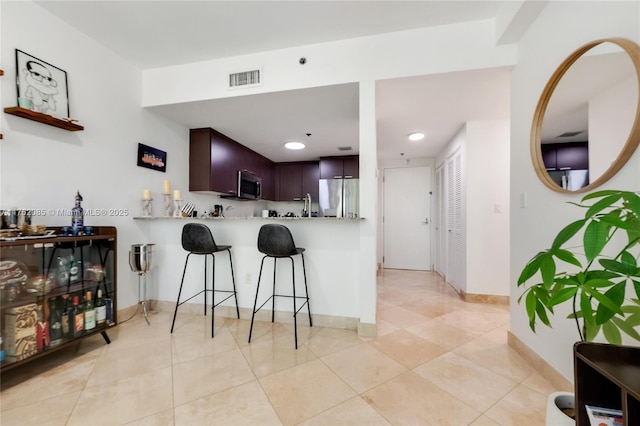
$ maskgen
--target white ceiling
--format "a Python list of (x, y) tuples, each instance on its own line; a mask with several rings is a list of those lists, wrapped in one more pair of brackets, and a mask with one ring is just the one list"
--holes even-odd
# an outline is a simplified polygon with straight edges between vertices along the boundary
[[(152, 1), (50, 1), (36, 1), (42, 7), (141, 69), (187, 63), (416, 28), (495, 18), (503, 1)], [(355, 83), (337, 86), (255, 95), (154, 108), (157, 112), (189, 127), (213, 127), (275, 161), (293, 161), (349, 153), (336, 150), (338, 146), (353, 146), (353, 153), (358, 152), (358, 88)], [(380, 81), (376, 85), (378, 127), (377, 131), (379, 158), (408, 158), (433, 156), (469, 120), (506, 119), (509, 115), (509, 71), (503, 68)], [(282, 144), (289, 139), (304, 139), (309, 149), (294, 153), (282, 151)], [(405, 137), (412, 131), (423, 131), (428, 135), (423, 142), (409, 144)]]

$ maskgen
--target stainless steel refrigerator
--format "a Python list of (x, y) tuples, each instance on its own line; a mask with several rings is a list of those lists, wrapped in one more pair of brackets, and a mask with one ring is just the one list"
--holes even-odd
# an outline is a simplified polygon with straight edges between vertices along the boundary
[(359, 216), (359, 179), (321, 179), (319, 182), (319, 215), (326, 217), (334, 217), (355, 218)]

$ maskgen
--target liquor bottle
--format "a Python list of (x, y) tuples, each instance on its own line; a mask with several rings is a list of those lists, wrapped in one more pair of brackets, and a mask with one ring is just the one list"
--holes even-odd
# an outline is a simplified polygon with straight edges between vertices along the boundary
[(97, 299), (95, 304), (96, 312), (96, 324), (99, 326), (105, 325), (106, 321), (106, 303), (102, 295), (102, 289), (99, 288), (97, 294)]
[(75, 205), (72, 210), (72, 229), (80, 230), (83, 228), (84, 218), (84, 213), (82, 208), (81, 203), (83, 199), (78, 190), (75, 199)]
[(84, 309), (84, 326), (85, 330), (93, 330), (96, 326), (96, 313), (94, 305), (92, 298), (92, 294), (91, 291), (87, 291), (86, 295), (86, 299)]
[(62, 335), (64, 339), (70, 336), (70, 329), (71, 331), (70, 322), (70, 316), (69, 318), (71, 308), (69, 300), (69, 296), (70, 295), (66, 294), (61, 297), (64, 299), (64, 303), (61, 316), (61, 325)]
[(83, 307), (79, 303), (79, 298), (76, 294), (73, 298), (73, 308), (74, 324), (74, 328), (73, 333), (74, 337), (78, 336), (83, 333), (84, 327), (84, 318)]
[(60, 301), (61, 300), (57, 297), (53, 298), (50, 298), (48, 302), (49, 304), (50, 318), (49, 316), (50, 332), (50, 345), (55, 346), (59, 345), (62, 341), (63, 337), (62, 328), (62, 319)]
[(43, 313), (42, 305), (38, 305), (37, 309), (36, 338), (36, 346), (38, 351), (41, 351), (48, 347), (50, 342), (49, 331), (49, 322), (45, 320), (45, 316)]

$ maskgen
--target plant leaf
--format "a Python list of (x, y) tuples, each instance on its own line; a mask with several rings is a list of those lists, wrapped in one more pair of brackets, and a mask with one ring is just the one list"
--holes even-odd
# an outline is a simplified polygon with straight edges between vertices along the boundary
[[(582, 287), (583, 291), (583, 295), (586, 293), (596, 299), (599, 303), (604, 305), (608, 309), (613, 311), (618, 314), (623, 315), (623, 313), (620, 307), (621, 303), (616, 303), (618, 302), (612, 300), (607, 296), (594, 289), (586, 285)], [(582, 304), (581, 300), (581, 308), (585, 313), (585, 319), (586, 317), (586, 311)], [(587, 309), (591, 309), (591, 303), (588, 304), (589, 308)]]
[(550, 307), (557, 305), (570, 299), (577, 293), (578, 287), (569, 287), (561, 290), (553, 294), (550, 299), (546, 305)]
[(594, 288), (610, 287), (616, 284), (610, 280), (597, 278), (595, 279), (591, 279), (585, 282), (584, 285)]
[(620, 262), (610, 259), (600, 259), (598, 263), (608, 270), (616, 272), (626, 276), (631, 276), (637, 274), (637, 268), (635, 264), (631, 264)]
[(637, 264), (636, 259), (629, 251), (625, 250), (621, 253), (620, 259), (621, 257), (621, 262), (627, 265), (631, 265), (637, 268)]
[(586, 227), (583, 237), (583, 242), (586, 258), (589, 263), (599, 255), (606, 244), (611, 226), (600, 221), (592, 220)]
[(621, 275), (605, 270), (595, 270), (591, 271), (587, 271), (586, 276), (586, 281), (589, 281), (595, 279), (602, 279), (609, 280), (613, 278), (617, 278)]
[(583, 202), (587, 200), (595, 198), (599, 198), (613, 194), (621, 193), (621, 191), (619, 190), (601, 190), (599, 191), (595, 191), (589, 194), (585, 195), (582, 199)]
[(518, 279), (517, 284), (519, 286), (521, 285), (529, 279), (540, 269), (540, 265), (544, 256), (547, 255), (547, 252), (540, 252), (530, 260), (525, 266)]
[(622, 341), (620, 331), (613, 322), (609, 321), (602, 325), (603, 333), (607, 341), (612, 344), (617, 345), (621, 345)]
[(551, 325), (546, 312), (545, 307), (539, 300), (537, 301), (536, 302), (536, 312), (538, 316), (543, 323), (544, 324), (549, 327), (551, 327)]
[(633, 192), (627, 191), (622, 193), (622, 195), (625, 201), (625, 206), (633, 212), (636, 217), (640, 217), (640, 196)]
[(617, 317), (613, 317), (611, 320), (618, 328), (626, 334), (638, 341), (640, 341), (640, 334), (635, 330), (633, 325), (627, 319), (623, 320)]
[(578, 267), (582, 267), (580, 261), (576, 258), (574, 254), (567, 250), (561, 249), (557, 249), (552, 252), (557, 258), (567, 263), (572, 264)]
[(640, 282), (633, 280), (632, 279), (633, 286), (637, 297), (640, 298)]
[(585, 287), (581, 287), (583, 291), (581, 292), (580, 297), (580, 306), (585, 323), (585, 326), (595, 326), (596, 322), (593, 315), (593, 310), (591, 304), (590, 298), (588, 296), (587, 292), (585, 291)]
[(586, 331), (584, 339), (589, 342), (594, 340), (598, 334), (601, 328), (601, 325), (597, 324), (592, 324), (594, 325), (585, 325)]
[(540, 271), (544, 286), (549, 290), (553, 284), (555, 278), (556, 270), (556, 266), (555, 262), (550, 254), (543, 257), (540, 266)]
[(527, 314), (529, 319), (529, 324), (531, 329), (535, 334), (535, 323), (536, 303), (536, 299), (534, 291), (529, 291), (525, 300), (525, 305)]
[(601, 199), (595, 203), (589, 208), (585, 214), (585, 218), (590, 218), (596, 214), (607, 208), (611, 207), (622, 197), (621, 193), (615, 193), (605, 197)]
[(585, 219), (580, 219), (568, 225), (560, 231), (554, 240), (551, 248), (552, 250), (560, 248), (563, 244), (573, 237), (584, 225), (586, 221)]
[[(625, 290), (626, 286), (626, 282), (621, 282), (609, 289), (609, 290), (603, 294), (608, 298), (615, 304), (620, 307), (624, 301)], [(603, 324), (610, 320), (615, 314), (615, 312), (607, 307), (605, 304), (601, 303), (598, 306), (596, 313), (596, 323)], [(620, 313), (623, 314), (621, 310), (620, 309)]]

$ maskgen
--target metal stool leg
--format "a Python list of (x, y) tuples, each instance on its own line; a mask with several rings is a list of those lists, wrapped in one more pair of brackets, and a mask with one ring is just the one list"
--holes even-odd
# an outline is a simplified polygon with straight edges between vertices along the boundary
[(289, 256), (290, 261), (291, 259), (292, 267), (292, 272), (293, 294), (293, 307), (294, 329), (295, 347), (297, 350), (298, 346), (297, 323), (297, 312), (296, 303), (295, 280), (295, 269), (293, 257)]
[(240, 317), (239, 313), (239, 309), (237, 297), (237, 293), (234, 274), (233, 264), (232, 260), (231, 251), (227, 250), (229, 257), (231, 272), (233, 288), (233, 291), (235, 300), (237, 315), (238, 320)]
[(301, 254), (302, 263), (303, 267), (303, 272), (305, 288), (306, 300), (308, 310), (309, 322), (311, 328), (312, 326), (312, 321), (310, 311), (310, 303), (308, 293), (305, 262), (303, 253), (299, 253)]
[(261, 274), (263, 269), (264, 261), (265, 260), (267, 256), (264, 256), (262, 259), (257, 284), (255, 300), (253, 309), (249, 335), (248, 342), (249, 343), (251, 342), (252, 332), (256, 310), (257, 303), (259, 292), (259, 287), (261, 278)]
[[(212, 292), (211, 290), (212, 298), (212, 302), (211, 329), (211, 336), (213, 339), (214, 335), (214, 328), (215, 306), (215, 255), (211, 253), (212, 261)], [(206, 289), (205, 291), (205, 300), (206, 298)], [(206, 261), (206, 256), (205, 258), (205, 263)]]
[(171, 328), (171, 333), (173, 332), (177, 313), (178, 308), (180, 304), (180, 298), (186, 272), (186, 270), (189, 258), (191, 254), (192, 253), (189, 253), (186, 258), (184, 267), (178, 296), (175, 309)]
[(274, 322), (275, 314), (275, 296), (276, 276), (276, 267), (277, 259), (275, 256), (274, 259), (273, 278), (272, 307), (272, 323)]

